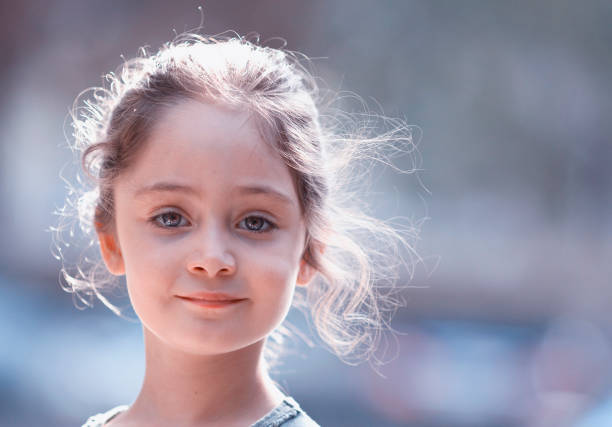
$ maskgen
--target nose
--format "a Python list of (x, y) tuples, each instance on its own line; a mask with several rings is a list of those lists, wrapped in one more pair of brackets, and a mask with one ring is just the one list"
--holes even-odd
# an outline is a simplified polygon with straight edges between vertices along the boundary
[(227, 238), (222, 235), (219, 231), (215, 231), (212, 227), (209, 227), (201, 233), (196, 233), (195, 240), (194, 249), (187, 261), (187, 268), (191, 274), (202, 275), (212, 278), (216, 276), (225, 276), (234, 274), (236, 267), (236, 262), (235, 258), (227, 246)]

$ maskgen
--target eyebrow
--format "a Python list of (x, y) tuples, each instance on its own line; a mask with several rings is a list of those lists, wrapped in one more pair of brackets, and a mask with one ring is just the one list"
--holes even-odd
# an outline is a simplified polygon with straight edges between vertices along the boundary
[[(199, 196), (199, 192), (190, 186), (176, 183), (166, 182), (159, 182), (151, 185), (145, 186), (139, 189), (134, 193), (134, 197), (140, 197), (149, 193), (172, 192), (179, 192), (194, 196)], [(235, 192), (242, 195), (265, 195), (273, 198), (280, 202), (292, 205), (295, 205), (295, 201), (287, 195), (267, 185), (243, 185), (235, 188)]]
[(287, 195), (268, 186), (264, 185), (256, 185), (250, 186), (238, 186), (235, 191), (244, 195), (261, 194), (269, 196), (281, 202), (293, 205), (296, 205), (293, 199)]
[(194, 195), (198, 194), (196, 190), (189, 186), (180, 184), (165, 182), (159, 182), (154, 184), (146, 186), (140, 188), (134, 193), (134, 197), (140, 197), (144, 195), (151, 193), (170, 192), (179, 192)]

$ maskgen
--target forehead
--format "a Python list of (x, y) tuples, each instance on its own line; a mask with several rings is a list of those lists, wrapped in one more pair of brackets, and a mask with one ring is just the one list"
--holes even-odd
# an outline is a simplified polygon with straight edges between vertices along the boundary
[(296, 199), (295, 186), (289, 170), (276, 150), (263, 140), (253, 116), (247, 111), (235, 110), (212, 104), (189, 100), (167, 108), (160, 116), (153, 126), (142, 150), (126, 173), (124, 182), (131, 187), (150, 184), (154, 180), (166, 179), (175, 181), (201, 189), (228, 189), (235, 186), (256, 185), (270, 186)]

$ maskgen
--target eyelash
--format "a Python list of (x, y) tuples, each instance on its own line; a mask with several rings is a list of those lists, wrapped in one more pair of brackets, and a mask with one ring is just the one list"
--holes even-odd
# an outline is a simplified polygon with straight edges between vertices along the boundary
[[(154, 225), (160, 228), (165, 229), (179, 228), (182, 221), (187, 221), (184, 216), (178, 212), (173, 210), (169, 210), (158, 214), (152, 217), (149, 221)], [(253, 219), (262, 220), (264, 223), (264, 229), (258, 230), (254, 230), (246, 228), (246, 224), (244, 229), (253, 233), (265, 233), (270, 232), (278, 228), (276, 224), (271, 221), (263, 216), (259, 215), (249, 215), (242, 219), (239, 224), (245, 223), (246, 219)], [(177, 215), (179, 218), (179, 225), (174, 225), (170, 226), (164, 225), (160, 218), (165, 215)]]

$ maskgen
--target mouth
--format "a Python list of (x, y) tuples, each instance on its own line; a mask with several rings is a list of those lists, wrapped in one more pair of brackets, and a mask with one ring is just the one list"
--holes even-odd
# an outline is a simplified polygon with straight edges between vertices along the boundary
[(203, 307), (210, 308), (222, 308), (236, 305), (246, 300), (246, 298), (240, 298), (231, 295), (220, 293), (198, 293), (196, 294), (191, 294), (187, 296), (177, 296), (184, 301)]

